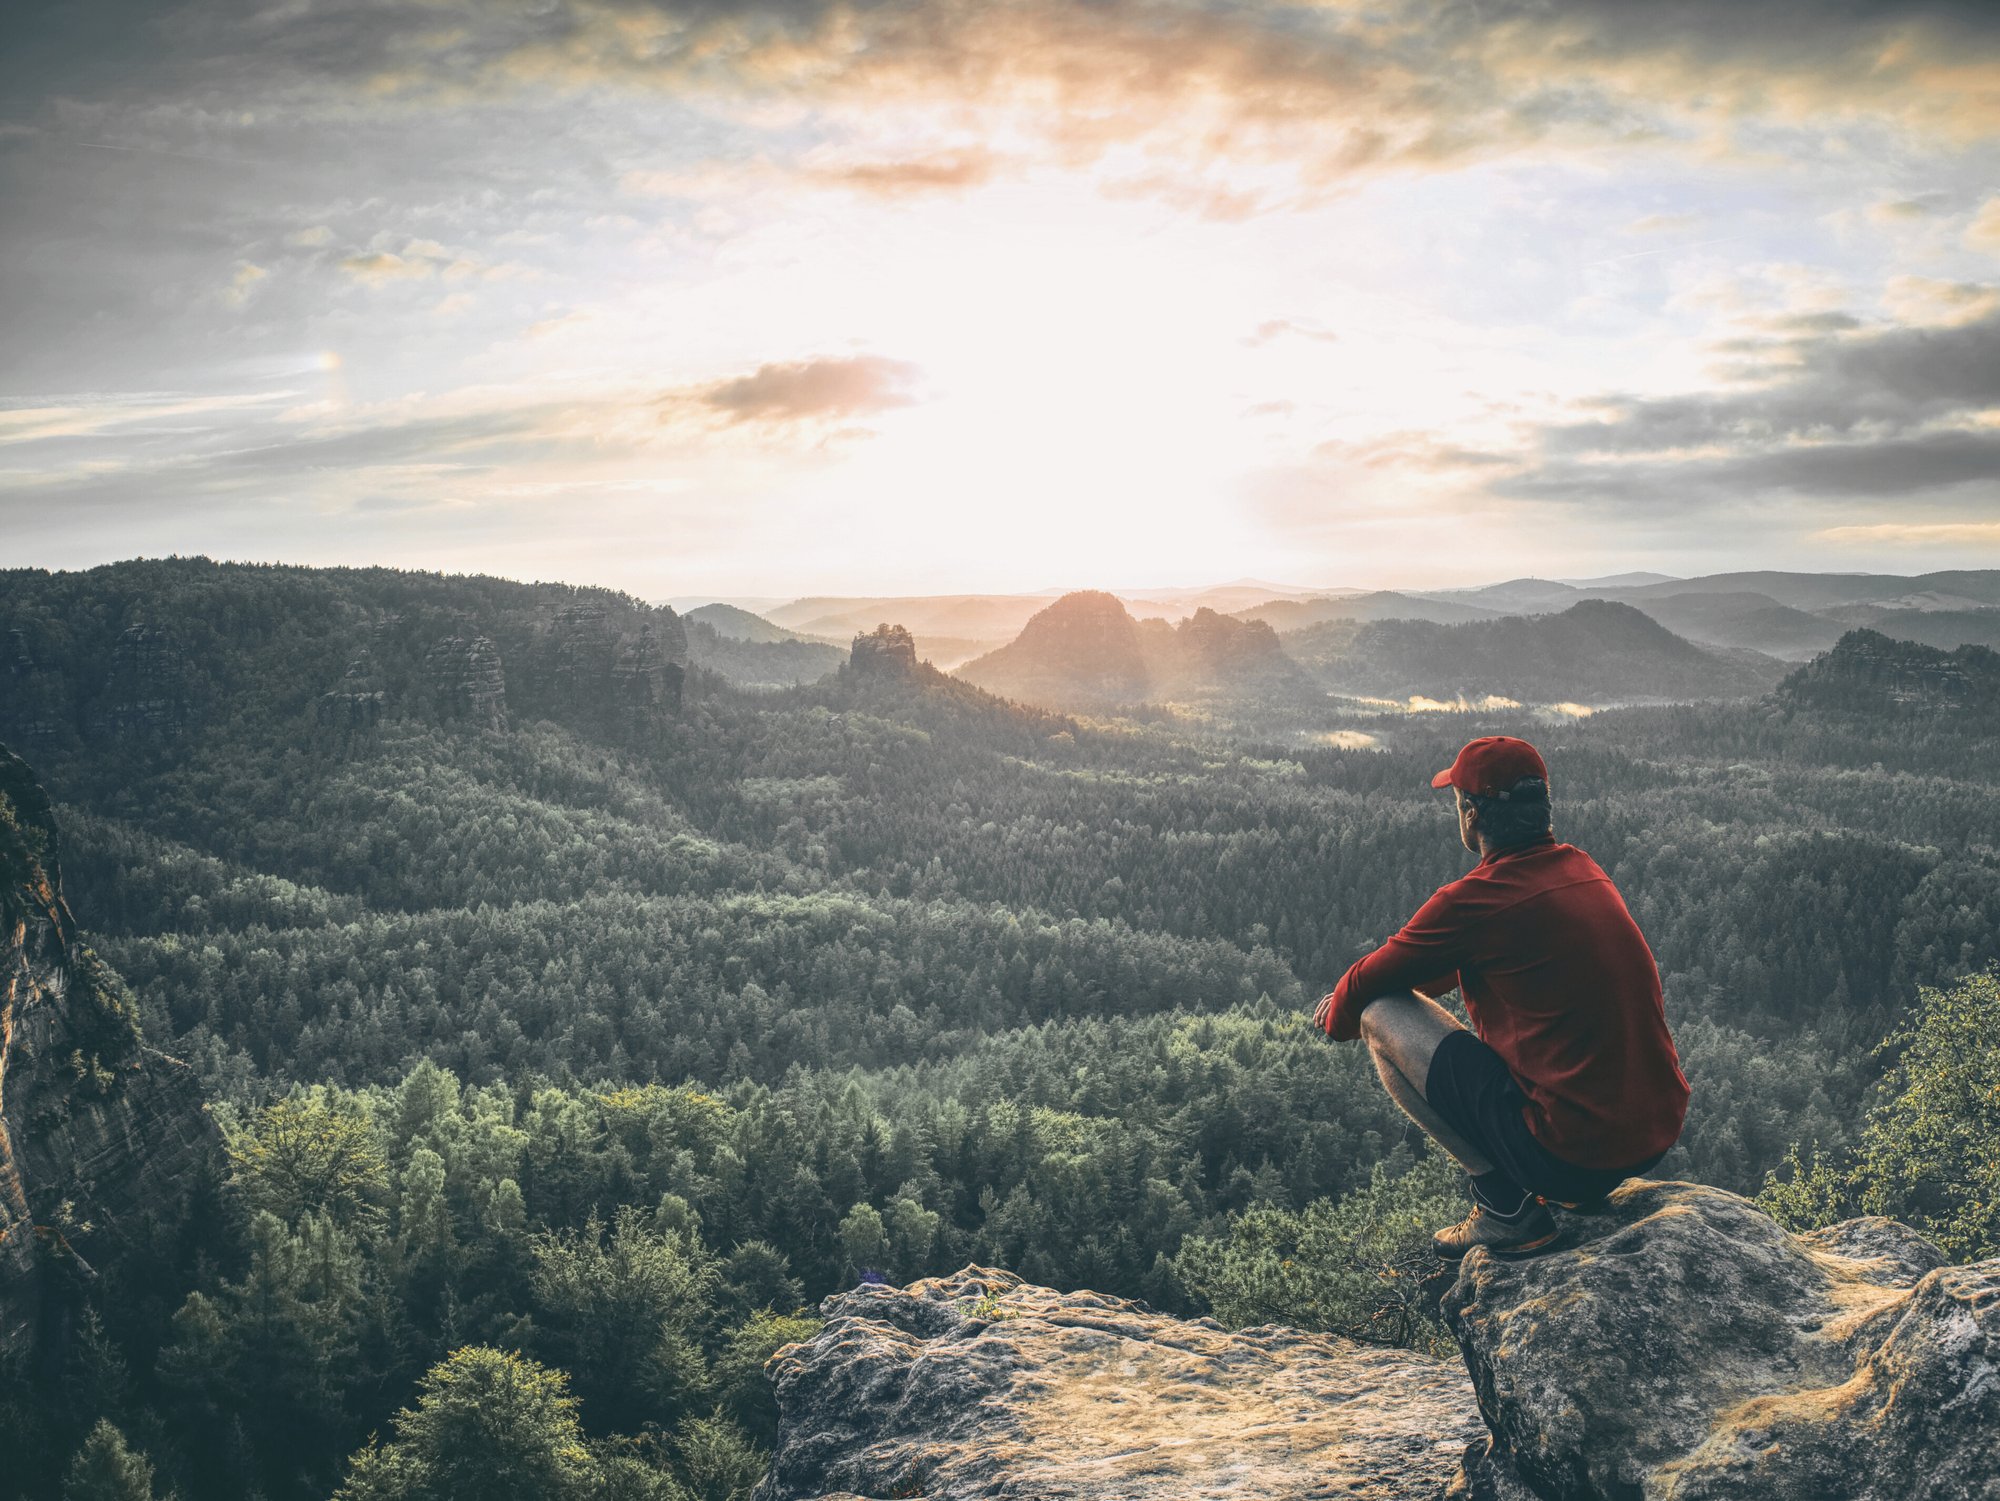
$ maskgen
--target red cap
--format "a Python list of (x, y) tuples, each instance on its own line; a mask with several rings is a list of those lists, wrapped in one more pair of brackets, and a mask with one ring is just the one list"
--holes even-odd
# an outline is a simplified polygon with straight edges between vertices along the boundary
[(1452, 786), (1474, 795), (1492, 795), (1508, 790), (1522, 779), (1533, 777), (1547, 781), (1548, 773), (1542, 757), (1533, 745), (1522, 739), (1506, 736), (1488, 736), (1474, 739), (1464, 746), (1450, 767), (1437, 773), (1430, 784), (1437, 788)]

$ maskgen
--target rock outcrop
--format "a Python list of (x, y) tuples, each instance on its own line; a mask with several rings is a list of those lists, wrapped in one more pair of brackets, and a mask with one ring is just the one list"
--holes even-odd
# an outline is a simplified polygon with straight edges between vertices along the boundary
[(0, 1358), (58, 1329), (69, 1309), (67, 1293), (92, 1275), (89, 1257), (144, 1245), (151, 1225), (174, 1218), (220, 1141), (189, 1068), (142, 1045), (132, 999), (114, 972), (81, 943), (62, 894), (57, 833), (46, 796), (20, 758), (0, 746)]
[(189, 665), (166, 629), (137, 622), (125, 629), (114, 643), (104, 685), (92, 717), (94, 731), (103, 735), (161, 739), (186, 726), (192, 717)]
[(622, 629), (604, 605), (583, 603), (558, 608), (549, 626), (547, 654), (553, 670), (547, 693), (559, 721), (587, 726), (629, 741), (643, 739), (665, 717), (678, 712), (682, 700), (686, 639), (680, 620), (670, 609), (639, 618), (634, 629)]
[(866, 677), (902, 678), (914, 673), (919, 663), (914, 636), (902, 626), (883, 623), (873, 631), (855, 635), (850, 650), (849, 665), (856, 674)]
[(53, 747), (69, 737), (67, 697), (60, 673), (46, 669), (35, 657), (22, 630), (12, 628), (0, 642), (0, 726), (19, 743), (37, 749)]
[(388, 695), (370, 657), (366, 653), (349, 664), (338, 685), (314, 701), (316, 740), (323, 747), (342, 752), (368, 740), (379, 726), (386, 711)]
[(1790, 674), (1774, 693), (1779, 702), (1790, 707), (1865, 714), (1970, 713), (2000, 711), (2000, 655), (1983, 646), (1969, 645), (1950, 651), (1889, 637), (1871, 629), (1847, 631), (1830, 651)]
[[(616, 729), (629, 740), (642, 737), (665, 716), (678, 713), (682, 703), (685, 668), (672, 658), (651, 621), (642, 621), (636, 635), (620, 640), (610, 670), (610, 696)], [(685, 632), (675, 621), (676, 633), (682, 644), (681, 656), (685, 657)]]
[(848, 1497), (998, 1498), (1275, 1501), (1334, 1496), (1464, 1501), (1994, 1501), (2000, 1497), (2000, 1259), (1956, 1267), (1909, 1227), (1875, 1217), (1793, 1236), (1742, 1197), (1698, 1185), (1633, 1180), (1593, 1216), (1567, 1216), (1557, 1250), (1519, 1262), (1473, 1252), (1443, 1291), (1441, 1309), (1461, 1345), (1464, 1365), (1271, 1326), (1232, 1333), (1207, 1320), (1181, 1321), (1097, 1292), (1056, 1293), (979, 1266), (900, 1289), (866, 1285), (824, 1302), (825, 1327), (810, 1341), (780, 1350), (770, 1362), (781, 1414), (779, 1445), (756, 1501), (842, 1501)]
[(867, 1285), (825, 1301), (826, 1325), (813, 1340), (778, 1351), (770, 1364), (782, 1416), (781, 1441), (755, 1501), (911, 1496), (953, 1501), (993, 1498), (1191, 1501), (1195, 1498), (1429, 1498), (1438, 1494), (1482, 1429), (1462, 1370), (1414, 1355), (1276, 1327), (1230, 1333), (1210, 1321), (1187, 1322), (1151, 1312), (1141, 1304), (1089, 1292), (1059, 1294), (994, 1270), (972, 1268), (900, 1289)]
[(447, 722), (461, 722), (496, 731), (507, 728), (505, 673), (499, 651), (488, 637), (476, 634), (471, 636), (453, 635), (438, 641), (426, 654), (425, 665), (439, 716)]
[(1475, 1251), (1442, 1302), (1494, 1437), (1492, 1462), (1550, 1501), (1725, 1501), (1989, 1501), (2000, 1496), (2000, 1259), (1956, 1267), (1908, 1227), (1877, 1217), (1794, 1237), (1741, 1197), (1700, 1185), (1634, 1180), (1613, 1194), (1604, 1216), (1569, 1219), (1564, 1249), (1543, 1257), (1506, 1262)]

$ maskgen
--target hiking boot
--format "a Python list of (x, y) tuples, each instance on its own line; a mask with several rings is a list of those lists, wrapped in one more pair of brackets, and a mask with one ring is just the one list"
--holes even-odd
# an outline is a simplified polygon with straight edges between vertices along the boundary
[(1526, 1256), (1550, 1246), (1561, 1233), (1553, 1217), (1539, 1200), (1530, 1199), (1517, 1215), (1503, 1217), (1476, 1202), (1465, 1219), (1433, 1234), (1433, 1247), (1437, 1255), (1448, 1260), (1458, 1260), (1476, 1246), (1482, 1246), (1500, 1257)]

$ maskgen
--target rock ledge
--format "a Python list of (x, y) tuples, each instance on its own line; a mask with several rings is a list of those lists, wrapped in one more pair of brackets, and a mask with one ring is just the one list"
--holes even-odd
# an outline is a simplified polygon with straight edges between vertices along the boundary
[(1192, 1501), (1196, 1498), (1433, 1498), (1484, 1431), (1462, 1372), (1456, 1365), (1275, 1326), (1230, 1333), (1214, 1323), (1165, 1317), (1138, 1303), (1089, 1292), (1058, 1294), (999, 1271), (974, 1266), (900, 1289), (867, 1285), (824, 1302), (827, 1324), (813, 1340), (778, 1351), (770, 1365), (782, 1414), (781, 1443), (755, 1501), (836, 1501), (837, 1497), (1015, 1498), (1019, 1501)]
[(1881, 1218), (1857, 1219), (1799, 1237), (1788, 1233), (1744, 1198), (1698, 1184), (1632, 1180), (1614, 1193), (1602, 1217), (1566, 1219), (1565, 1247), (1555, 1254), (1509, 1263), (1475, 1251), (1442, 1301), (1494, 1437), (1494, 1463), (1552, 1501), (1723, 1501), (2000, 1501), (2000, 1259), (1956, 1267), (1909, 1227)]

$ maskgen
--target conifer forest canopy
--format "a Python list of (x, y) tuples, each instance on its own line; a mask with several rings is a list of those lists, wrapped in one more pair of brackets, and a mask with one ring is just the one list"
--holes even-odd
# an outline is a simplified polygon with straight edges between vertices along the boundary
[[(1064, 715), (996, 698), (878, 643), (805, 686), (747, 689), (688, 660), (690, 623), (613, 592), (378, 570), (261, 569), (176, 559), (74, 573), (0, 572), (1, 736), (49, 789), (59, 848), (8, 811), (9, 872), (58, 859), (71, 910), (104, 964), (108, 1010), (195, 1071), (224, 1147), (187, 1202), (156, 1205), (145, 1255), (100, 1258), (65, 1334), (0, 1385), (0, 1496), (746, 1496), (775, 1430), (763, 1359), (813, 1329), (816, 1300), (869, 1274), (898, 1282), (976, 1261), (1243, 1324), (1275, 1319), (1448, 1351), (1435, 1323), (1380, 1320), (1380, 1272), (1411, 1249), (1382, 1226), (1458, 1213), (1458, 1182), (1377, 1088), (1366, 1055), (1309, 1028), (1313, 1000), (1467, 860), (1431, 775), (1475, 732), (1526, 733), (1551, 762), (1558, 834), (1591, 852), (1619, 884), (1656, 953), (1694, 1105), (1684, 1137), (1657, 1172), (1757, 1194), (1798, 1225), (1868, 1210), (1910, 1218), (1963, 1258), (2000, 1247), (1994, 1109), (1978, 1082), (2000, 1035), (2000, 725), (1990, 696), (1939, 709), (1807, 666), (1761, 696), (1595, 713), (1341, 711), (1312, 728), (1260, 707)], [(468, 1441), (481, 1411), (505, 1413), (506, 1452)], [(1934, 1142), (1969, 1153), (1939, 1181)]]

